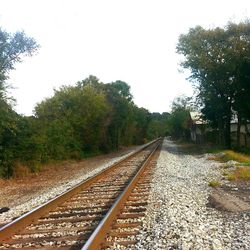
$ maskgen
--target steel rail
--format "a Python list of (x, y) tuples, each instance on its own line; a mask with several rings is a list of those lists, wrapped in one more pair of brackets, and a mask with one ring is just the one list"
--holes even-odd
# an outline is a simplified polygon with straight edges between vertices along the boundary
[(26, 213), (18, 218), (7, 224), (0, 229), (0, 237), (1, 243), (8, 242), (12, 236), (18, 233), (26, 227), (32, 223), (35, 223), (39, 218), (43, 216), (50, 211), (54, 209), (65, 201), (69, 199), (76, 194), (93, 183), (100, 179), (104, 176), (118, 167), (122, 163), (128, 160), (151, 145), (159, 140), (159, 138), (142, 147), (131, 154), (127, 157), (119, 161), (114, 164), (82, 182), (49, 201), (39, 206), (31, 211)]
[(111, 230), (112, 225), (113, 221), (117, 218), (124, 204), (129, 196), (136, 185), (140, 177), (150, 162), (159, 146), (161, 145), (160, 141), (148, 157), (137, 173), (132, 179), (128, 185), (122, 193), (121, 193), (116, 201), (94, 231), (89, 238), (81, 250), (96, 250), (101, 249), (101, 246), (104, 241), (109, 230)]

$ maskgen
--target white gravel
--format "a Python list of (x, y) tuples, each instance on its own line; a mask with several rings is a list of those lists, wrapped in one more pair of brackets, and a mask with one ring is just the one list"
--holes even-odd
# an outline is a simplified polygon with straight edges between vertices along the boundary
[(208, 187), (209, 180), (220, 179), (219, 163), (207, 160), (205, 156), (199, 158), (194, 156), (179, 153), (177, 147), (170, 141), (164, 140), (162, 149), (153, 179), (151, 192), (149, 198), (149, 203), (145, 218), (143, 220), (143, 229), (138, 237), (139, 241), (135, 249), (180, 249), (184, 250), (191, 249), (200, 249), (204, 250), (209, 249), (250, 249), (250, 213), (245, 213), (237, 214), (221, 212), (206, 206), (208, 196), (212, 188)]
[(55, 182), (55, 187), (49, 190), (47, 190), (41, 194), (35, 197), (32, 196), (29, 201), (26, 202), (22, 204), (11, 208), (8, 212), (1, 214), (0, 215), (0, 224), (9, 222), (13, 220), (13, 218), (18, 217), (23, 214), (43, 204), (49, 200), (59, 195), (80, 183), (81, 182), (96, 174), (112, 165), (117, 162), (133, 153), (135, 151), (144, 146), (143, 144), (143, 146), (139, 146), (134, 150), (131, 152), (120, 157), (113, 158), (112, 160), (107, 163), (96, 168), (92, 171), (87, 173), (84, 169), (80, 170), (78, 176), (80, 177), (72, 179), (64, 183), (57, 187)]

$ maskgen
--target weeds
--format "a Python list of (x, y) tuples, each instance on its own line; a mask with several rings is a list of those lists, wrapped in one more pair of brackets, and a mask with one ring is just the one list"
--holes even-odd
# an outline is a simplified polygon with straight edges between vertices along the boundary
[(27, 166), (20, 163), (21, 162), (16, 162), (14, 166), (13, 173), (13, 177), (17, 179), (27, 177), (30, 173), (31, 172), (29, 168), (28, 166), (27, 168)]
[[(250, 155), (248, 155), (240, 153), (235, 152), (231, 150), (226, 150), (214, 156), (210, 156), (208, 159), (222, 162), (226, 162), (231, 161), (231, 160), (239, 162), (238, 164), (234, 164), (238, 167), (237, 168), (232, 170), (229, 172), (223, 172), (222, 175), (226, 176), (229, 181), (242, 180), (250, 180)], [(222, 169), (229, 169), (234, 166), (229, 162), (229, 163), (222, 166)], [(212, 181), (211, 185), (210, 186), (216, 185), (216, 182), (214, 185)]]
[(250, 156), (245, 154), (235, 152), (231, 150), (227, 150), (223, 152), (225, 153), (220, 159), (224, 162), (228, 162), (226, 161), (232, 160), (242, 163), (249, 163), (250, 165)]
[(234, 173), (230, 173), (227, 175), (227, 179), (230, 181), (235, 181), (236, 179), (236, 177)]
[(238, 164), (236, 165), (240, 166), (249, 166), (250, 168), (250, 162), (247, 162)]
[(232, 160), (241, 163), (240, 165), (249, 166), (250, 166), (250, 155), (248, 155), (240, 153), (230, 150), (226, 150), (222, 152), (215, 155), (211, 156), (208, 157), (209, 160), (213, 160), (223, 162), (227, 162)]
[(221, 183), (220, 182), (216, 180), (211, 180), (213, 181), (210, 181), (208, 185), (211, 187), (217, 187), (221, 185)]
[(247, 167), (241, 166), (229, 172), (223, 172), (222, 175), (226, 176), (229, 181), (244, 180), (250, 180), (250, 167)]
[(238, 167), (234, 172), (236, 178), (239, 179), (246, 180), (250, 180), (250, 168), (248, 167)]

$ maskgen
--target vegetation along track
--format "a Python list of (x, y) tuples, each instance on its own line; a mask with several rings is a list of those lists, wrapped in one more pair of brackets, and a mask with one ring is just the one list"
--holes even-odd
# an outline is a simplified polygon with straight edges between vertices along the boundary
[(130, 156), (75, 187), (49, 202), (26, 214), (0, 229), (0, 249), (53, 249), (57, 248), (64, 249), (95, 249), (107, 248), (115, 244), (126, 245), (135, 244), (135, 236), (140, 226), (140, 218), (144, 215), (145, 207), (147, 204), (147, 197), (150, 186), (150, 178), (152, 167), (155, 163), (155, 157), (158, 157), (161, 140), (156, 140)]

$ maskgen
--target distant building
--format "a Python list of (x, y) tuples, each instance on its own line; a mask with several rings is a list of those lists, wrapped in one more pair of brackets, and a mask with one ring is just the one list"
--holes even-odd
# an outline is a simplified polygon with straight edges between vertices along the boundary
[[(216, 134), (216, 130), (210, 127), (208, 123), (208, 122), (203, 119), (202, 118), (202, 114), (198, 112), (190, 112), (189, 125), (191, 140), (196, 143), (202, 143), (208, 141), (208, 134)], [(250, 130), (250, 122), (248, 122), (247, 125), (243, 124), (241, 125), (240, 130), (240, 137), (241, 145), (249, 145), (249, 141), (250, 139), (248, 135), (247, 136), (247, 131), (249, 134)], [(231, 121), (230, 129), (231, 133), (231, 137), (233, 141), (236, 141), (238, 125), (238, 121), (236, 117), (234, 117)]]
[(205, 142), (204, 141), (206, 132), (211, 131), (213, 129), (208, 126), (206, 121), (202, 119), (202, 114), (198, 112), (190, 112), (189, 127), (190, 128), (191, 140), (197, 143)]
[[(246, 145), (244, 146), (250, 145), (250, 138), (249, 134), (250, 130), (250, 121), (249, 121), (245, 124), (246, 123), (242, 124), (241, 123), (239, 137), (240, 145)], [(230, 129), (231, 133), (231, 138), (233, 142), (235, 141), (236, 143), (237, 139), (238, 124), (238, 120), (237, 117), (234, 117), (231, 121)]]

